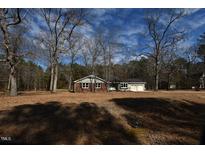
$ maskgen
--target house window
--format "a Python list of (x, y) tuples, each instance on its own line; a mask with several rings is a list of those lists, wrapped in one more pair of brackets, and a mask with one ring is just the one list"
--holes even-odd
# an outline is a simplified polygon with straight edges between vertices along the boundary
[(119, 87), (123, 88), (127, 88), (128, 87), (127, 83), (122, 83), (120, 84), (121, 86)]
[(82, 83), (82, 88), (86, 89), (89, 88), (89, 83)]
[(101, 88), (101, 83), (96, 83), (95, 86), (97, 88)]

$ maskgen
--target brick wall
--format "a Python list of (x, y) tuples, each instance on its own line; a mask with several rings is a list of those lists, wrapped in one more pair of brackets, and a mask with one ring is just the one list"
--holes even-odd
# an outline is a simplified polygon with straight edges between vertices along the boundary
[(95, 84), (94, 83), (90, 84), (92, 83), (89, 83), (89, 87), (87, 88), (82, 88), (81, 83), (74, 83), (74, 92), (101, 92), (99, 91), (104, 92), (108, 91), (107, 90), (106, 83), (101, 83), (101, 88), (95, 88)]

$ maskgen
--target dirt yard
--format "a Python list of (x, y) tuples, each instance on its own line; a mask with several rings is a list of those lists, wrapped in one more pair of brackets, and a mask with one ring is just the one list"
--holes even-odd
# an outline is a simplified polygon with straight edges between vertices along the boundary
[(187, 91), (161, 91), (157, 92), (121, 92), (99, 93), (80, 93), (58, 92), (55, 95), (48, 92), (25, 92), (16, 97), (0, 96), (0, 144), (197, 144), (204, 143), (203, 138), (203, 127), (205, 124), (205, 92)]

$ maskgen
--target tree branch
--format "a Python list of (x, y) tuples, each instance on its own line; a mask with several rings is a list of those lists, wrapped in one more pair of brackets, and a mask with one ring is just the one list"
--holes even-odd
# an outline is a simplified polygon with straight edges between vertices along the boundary
[(21, 21), (20, 10), (21, 9), (17, 8), (17, 21), (16, 21), (12, 23), (8, 23), (7, 26), (8, 27), (12, 25), (16, 25), (20, 23), (21, 23), (22, 19)]

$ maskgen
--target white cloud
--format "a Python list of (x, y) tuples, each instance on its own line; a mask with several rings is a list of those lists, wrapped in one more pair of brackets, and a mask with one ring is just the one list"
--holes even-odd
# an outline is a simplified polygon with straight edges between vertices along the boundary
[(109, 9), (93, 9), (92, 11), (95, 15), (99, 16), (103, 16), (108, 10)]
[(195, 12), (199, 11), (199, 9), (190, 9), (192, 10), (187, 12), (191, 12), (189, 14), (182, 19), (179, 23), (181, 26), (181, 27), (185, 27), (186, 29), (186, 30), (190, 31), (195, 30), (205, 25), (205, 12), (201, 12), (196, 14)]
[(120, 35), (126, 35), (131, 36), (129, 35), (144, 33), (145, 31), (145, 25), (141, 24), (136, 26), (130, 27), (127, 26), (124, 30), (123, 29), (120, 33)]
[(123, 54), (119, 53), (120, 54), (116, 54), (112, 61), (114, 64), (117, 64), (125, 62), (126, 58), (127, 57)]
[(90, 38), (94, 32), (94, 30), (92, 26), (88, 24), (86, 24), (82, 26), (77, 28), (76, 31), (78, 31), (87, 37)]
[(200, 10), (200, 8), (187, 8), (186, 10), (185, 8), (185, 13), (189, 15), (190, 15)]
[(192, 20), (190, 20), (185, 23), (185, 26), (187, 23), (188, 27), (190, 27), (189, 31), (190, 30), (194, 30), (199, 28), (204, 25), (205, 25), (205, 21), (204, 23), (205, 19), (205, 16), (200, 17), (202, 18), (196, 18)]

